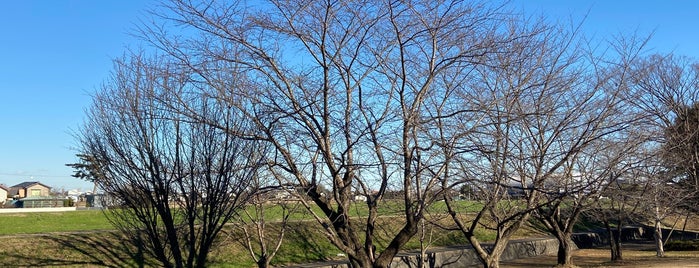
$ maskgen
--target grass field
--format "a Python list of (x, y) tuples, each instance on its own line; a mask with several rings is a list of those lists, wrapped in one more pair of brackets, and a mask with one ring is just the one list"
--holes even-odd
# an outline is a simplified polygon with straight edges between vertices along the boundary
[[(76, 267), (95, 266), (105, 266), (124, 267), (137, 265), (131, 261), (135, 255), (141, 254), (132, 247), (124, 243), (124, 239), (114, 232), (108, 231), (113, 229), (103, 212), (93, 210), (44, 213), (30, 213), (0, 214), (0, 234), (5, 245), (0, 248), (0, 265), (11, 267), (22, 266), (26, 267), (41, 266), (72, 266)], [(342, 258), (339, 251), (324, 237), (316, 222), (303, 210), (299, 210), (280, 250), (273, 264), (278, 265), (293, 263), (303, 263)], [(210, 267), (251, 267), (255, 265), (241, 242), (241, 231), (229, 226), (220, 237), (219, 245), (211, 252)], [(429, 225), (425, 232), (425, 237), (430, 247), (436, 247), (468, 243), (460, 232), (448, 231)], [(380, 250), (400, 227), (401, 219), (394, 210), (386, 209), (382, 214), (387, 215), (379, 219), (377, 246)], [(590, 252), (591, 256), (578, 256), (585, 267), (601, 267), (618, 266), (605, 263), (609, 253), (603, 250)], [(282, 215), (281, 209), (272, 205), (265, 210), (266, 219), (273, 221)], [(524, 263), (508, 262), (505, 267), (538, 267), (545, 262), (532, 261), (535, 263)], [(521, 237), (533, 235), (543, 235), (540, 231), (530, 228), (523, 228), (516, 236)], [(483, 231), (477, 234), (480, 240), (485, 241), (494, 239), (494, 232)], [(408, 243), (404, 249), (416, 249), (420, 247), (419, 234)], [(464, 202), (459, 204), (464, 212), (472, 212), (477, 208), (471, 203)], [(430, 215), (441, 218), (443, 224), (448, 225), (451, 219), (435, 213)], [(367, 213), (359, 207), (355, 210), (357, 217), (361, 217)], [(440, 212), (444, 208), (438, 203), (430, 210)], [(689, 256), (690, 261), (699, 261), (690, 251)], [(628, 253), (628, 258), (636, 258), (636, 253)], [(645, 256), (652, 253), (644, 252), (637, 256)], [(551, 262), (551, 259), (542, 259), (538, 261)], [(270, 236), (276, 235), (273, 230)], [(581, 255), (588, 251), (580, 251)]]
[[(113, 229), (104, 213), (96, 210), (80, 211), (0, 214), (0, 231), (6, 246), (0, 248), (0, 265), (21, 266), (89, 265), (104, 266), (129, 266), (134, 265), (119, 260), (130, 259), (136, 250), (121, 242), (124, 241)], [(308, 213), (299, 208), (292, 217), (294, 221), (273, 264), (304, 263), (341, 258), (341, 253), (325, 238), (317, 224)], [(241, 231), (229, 226), (220, 237), (220, 245), (213, 250), (210, 260), (212, 267), (249, 267), (254, 265), (241, 240)], [(401, 225), (400, 212), (389, 206), (382, 209), (377, 231), (378, 237), (376, 241), (379, 250), (388, 243), (393, 234), (397, 233)], [(459, 232), (447, 231), (428, 225), (425, 234), (425, 242), (432, 247), (467, 243)], [(281, 218), (282, 212), (279, 206), (271, 205), (265, 208), (265, 216), (270, 223)], [(417, 249), (421, 244), (417, 236), (406, 245), (405, 249)], [(364, 217), (367, 211), (358, 205), (352, 210), (355, 217)], [(485, 231), (478, 234), (481, 240), (489, 240), (494, 238), (494, 233)], [(431, 210), (436, 211), (444, 210), (443, 206), (437, 205)], [(462, 204), (466, 212), (471, 205)], [(449, 222), (445, 216), (443, 224)]]
[[(73, 212), (12, 214), (0, 215), (0, 223), (14, 226), (10, 229), (3, 229), (5, 247), (0, 247), (0, 265), (9, 266), (82, 266), (86, 265), (122, 267), (136, 265), (125, 260), (132, 259), (135, 249), (125, 243), (117, 233), (108, 231), (110, 227), (106, 218), (100, 211), (71, 211)], [(314, 221), (294, 221), (285, 238), (285, 241), (273, 263), (277, 265), (293, 263), (303, 263), (342, 258), (339, 251), (325, 238)], [(242, 232), (229, 226), (220, 237), (219, 245), (210, 254), (210, 267), (249, 267), (255, 266), (242, 243)], [(432, 247), (467, 243), (462, 235), (455, 231), (446, 231), (430, 226), (426, 230), (426, 241)], [(401, 218), (391, 217), (379, 218), (377, 245), (379, 249), (387, 244), (392, 235), (398, 231), (401, 225)], [(421, 247), (417, 236), (408, 243), (405, 249), (413, 249)], [(479, 234), (482, 240), (492, 239), (495, 235), (486, 231)], [(85, 232), (91, 230), (103, 230), (105, 231)], [(271, 236), (275, 236), (275, 231), (271, 231)]]
[[(0, 235), (29, 234), (36, 234), (56, 232), (74, 232), (100, 230), (108, 230), (113, 229), (103, 212), (98, 210), (80, 210), (76, 211), (54, 212), (14, 213), (0, 214)], [(265, 208), (265, 218), (269, 221), (277, 221), (281, 219), (283, 214), (281, 207), (282, 206), (271, 204)], [(379, 214), (383, 216), (390, 216), (401, 215), (400, 205), (387, 202), (379, 209)], [(461, 201), (457, 203), (459, 211), (466, 213), (476, 211), (480, 209), (480, 205), (476, 203), (467, 201)], [(291, 219), (299, 221), (314, 219), (301, 207), (291, 208), (296, 212), (292, 214)], [(357, 204), (351, 208), (351, 215), (355, 217), (364, 217), (368, 213), (366, 207), (360, 204)], [(446, 208), (443, 202), (435, 202), (430, 209), (431, 212), (437, 214), (446, 212)], [(314, 209), (315, 213), (322, 214), (319, 209)], [(248, 207), (247, 210), (252, 214), (252, 207)], [(290, 207), (294, 204), (286, 206)]]
[(36, 234), (54, 232), (73, 232), (82, 231), (105, 230), (113, 229), (103, 212), (98, 210), (83, 210), (79, 211), (53, 212), (22, 213), (0, 214), (0, 235), (29, 234)]

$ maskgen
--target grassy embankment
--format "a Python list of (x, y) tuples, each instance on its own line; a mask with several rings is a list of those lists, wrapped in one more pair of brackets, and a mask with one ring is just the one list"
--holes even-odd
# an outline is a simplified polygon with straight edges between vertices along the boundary
[[(110, 231), (112, 227), (103, 213), (99, 211), (71, 211), (73, 212), (45, 213), (0, 214), (0, 234), (5, 235), (3, 239), (7, 247), (0, 247), (0, 264), (26, 266), (49, 265), (73, 265), (78, 266), (91, 265), (100, 266), (104, 265), (123, 266), (132, 265), (132, 261), (126, 261), (142, 253), (125, 244), (122, 238)], [(309, 262), (341, 258), (340, 253), (323, 235), (321, 229), (308, 213), (299, 209), (293, 216), (294, 221), (274, 262), (276, 264)], [(213, 250), (210, 260), (213, 267), (250, 267), (254, 265), (241, 241), (242, 234), (240, 230), (231, 227), (225, 229), (218, 247)], [(398, 207), (385, 206), (382, 210), (377, 231), (378, 237), (378, 249), (382, 248), (399, 229), (402, 221)], [(425, 243), (432, 247), (462, 244), (468, 243), (459, 232), (445, 230), (433, 225), (427, 224), (425, 230)], [(276, 237), (275, 222), (281, 218), (282, 212), (279, 206), (271, 205), (265, 209), (265, 217), (271, 224), (270, 237)], [(437, 203), (430, 208), (430, 219), (446, 226), (451, 222), (444, 213), (444, 203)], [(477, 203), (461, 202), (460, 206), (465, 215), (478, 209)], [(421, 244), (419, 234), (406, 245), (405, 249), (419, 249)], [(356, 206), (353, 211), (357, 218), (367, 215), (364, 206)], [(477, 234), (484, 241), (493, 239), (495, 235), (487, 230)], [(519, 236), (530, 235), (531, 229), (524, 229)]]

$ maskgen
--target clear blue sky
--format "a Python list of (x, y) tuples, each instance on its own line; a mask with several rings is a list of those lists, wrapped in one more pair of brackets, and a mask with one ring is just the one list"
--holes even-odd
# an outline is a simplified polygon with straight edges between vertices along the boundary
[[(108, 75), (111, 69), (111, 59), (120, 56), (127, 46), (138, 47), (137, 40), (129, 34), (140, 19), (147, 19), (146, 8), (156, 5), (156, 1), (124, 0), (44, 0), (0, 1), (0, 182), (11, 186), (24, 181), (37, 180), (55, 188), (90, 190), (91, 184), (70, 177), (72, 170), (64, 165), (76, 161), (72, 133), (82, 123), (84, 111), (91, 103), (90, 95)], [(697, 58), (699, 54), (699, 1), (689, 0), (664, 1), (596, 0), (513, 0), (512, 7), (527, 14), (542, 14), (552, 21), (579, 22), (588, 14), (583, 27), (585, 33), (602, 38), (614, 33), (638, 31), (641, 35), (656, 32), (648, 48), (656, 52), (672, 52)]]

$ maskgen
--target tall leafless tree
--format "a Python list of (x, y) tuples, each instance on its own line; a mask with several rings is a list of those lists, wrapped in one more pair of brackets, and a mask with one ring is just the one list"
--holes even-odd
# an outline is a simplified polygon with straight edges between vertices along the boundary
[[(573, 245), (571, 239), (575, 224), (582, 213), (597, 205), (609, 184), (628, 170), (637, 166), (639, 155), (644, 155), (641, 149), (649, 138), (648, 134), (637, 126), (642, 117), (639, 113), (628, 112), (634, 110), (625, 99), (632, 73), (633, 64), (641, 56), (641, 51), (648, 39), (639, 39), (635, 37), (624, 37), (611, 44), (616, 48), (617, 56), (613, 56), (614, 61), (603, 64), (593, 60), (591, 76), (586, 77), (596, 83), (586, 86), (604, 94), (606, 101), (596, 102), (596, 107), (581, 112), (576, 116), (591, 119), (590, 123), (598, 128), (599, 134), (591, 137), (589, 144), (580, 147), (567, 159), (560, 173), (546, 183), (559, 191), (542, 193), (547, 200), (537, 211), (536, 218), (559, 240), (558, 265), (563, 267), (574, 266), (572, 259), (572, 251)], [(597, 59), (611, 56), (610, 55), (597, 56)], [(576, 137), (574, 133), (570, 138)]]
[(654, 223), (657, 256), (664, 256), (661, 221), (671, 213), (675, 213), (679, 209), (686, 209), (688, 218), (691, 212), (696, 213), (696, 205), (699, 200), (699, 186), (697, 176), (699, 153), (698, 139), (699, 135), (697, 114), (699, 97), (699, 71), (695, 60), (669, 54), (667, 55), (653, 55), (636, 62), (629, 100), (636, 112), (643, 115), (644, 120), (640, 122), (649, 137), (646, 147), (652, 157), (640, 171), (647, 179), (646, 183), (650, 184), (646, 202), (646, 210), (653, 212), (649, 217)]
[[(457, 1), (271, 1), (259, 4), (175, 1), (168, 4), (169, 11), (161, 15), (186, 28), (188, 36), (174, 36), (158, 25), (143, 26), (141, 33), (149, 41), (195, 74), (204, 94), (215, 97), (244, 114), (256, 125), (254, 132), (230, 131), (230, 135), (269, 143), (275, 148), (269, 162), (273, 170), (292, 179), (286, 183), (301, 188), (310, 201), (306, 206), (320, 208), (321, 214), (314, 214), (329, 240), (347, 255), (353, 267), (388, 267), (396, 253), (416, 234), (425, 210), (440, 192), (445, 162), (440, 149), (427, 133), (438, 125), (437, 118), (464, 117), (467, 110), (455, 92), (468, 89), (461, 85), (471, 79), (472, 70), (488, 55), (510, 49), (507, 45), (520, 36), (496, 34), (510, 17), (501, 7)], [(380, 207), (397, 205), (401, 208), (400, 226), (389, 241), (376, 241)], [(186, 107), (180, 107), (181, 114), (192, 120), (221, 127), (218, 123)], [(366, 196), (367, 217), (351, 214), (355, 194)], [(399, 201), (385, 200), (387, 191), (401, 192)], [(332, 194), (322, 196), (320, 188), (328, 186)]]
[[(570, 31), (540, 23), (527, 24), (517, 20), (509, 29), (510, 36), (523, 36), (508, 44), (508, 51), (496, 54), (476, 70), (480, 77), (469, 84), (478, 94), (465, 96), (464, 102), (472, 101), (475, 112), (473, 118), (479, 118), (478, 124), (457, 122), (458, 127), (445, 132), (440, 138), (447, 145), (444, 158), (451, 159), (451, 170), (442, 182), (446, 189), (465, 184), (480, 194), (478, 198), (483, 208), (472, 218), (463, 218), (447, 198), (449, 210), (459, 228), (473, 245), (485, 267), (498, 267), (500, 257), (512, 235), (528, 220), (534, 211), (558, 201), (560, 197), (582, 192), (584, 186), (595, 186), (582, 184), (568, 189), (554, 186), (562, 184), (561, 180), (572, 179), (571, 174), (580, 173), (573, 164), (583, 151), (605, 137), (618, 135), (630, 122), (617, 120), (619, 114), (624, 78), (628, 75), (631, 61), (639, 50), (622, 51), (615, 57), (600, 56), (587, 50), (575, 27)], [(483, 225), (497, 233), (492, 250), (487, 250), (475, 236), (475, 231)], [(465, 130), (471, 133), (459, 132)]]
[(250, 184), (264, 155), (254, 141), (243, 140), (227, 134), (227, 131), (243, 129), (247, 127), (233, 109), (217, 100), (202, 95), (189, 97), (187, 106), (217, 122), (224, 130), (197, 122), (193, 122), (171, 111), (169, 94), (173, 88), (182, 89), (188, 87), (188, 73), (179, 71), (158, 58), (147, 58), (136, 54), (115, 62), (115, 69), (112, 77), (94, 97), (94, 103), (87, 113), (87, 119), (78, 136), (81, 154), (93, 156), (99, 164), (99, 184), (116, 208), (106, 210), (107, 217), (132, 243), (160, 262), (163, 267), (205, 267), (208, 255), (224, 225), (235, 217), (236, 212), (256, 186)]

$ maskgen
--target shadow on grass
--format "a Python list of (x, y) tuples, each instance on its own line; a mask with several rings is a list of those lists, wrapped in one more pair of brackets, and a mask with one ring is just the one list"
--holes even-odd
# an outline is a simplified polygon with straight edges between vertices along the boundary
[(285, 242), (280, 250), (279, 255), (273, 262), (277, 265), (296, 263), (304, 263), (324, 261), (330, 260), (337, 257), (330, 253), (337, 250), (328, 240), (324, 238), (321, 230), (312, 225), (301, 223), (291, 225), (290, 231), (285, 238)]
[(115, 233), (108, 232), (98, 233), (92, 232), (88, 233), (77, 233), (42, 235), (36, 242), (43, 241), (45, 245), (37, 246), (35, 250), (27, 249), (0, 253), (0, 265), (7, 267), (87, 266), (120, 267), (152, 267), (157, 265), (145, 257), (142, 247)]

